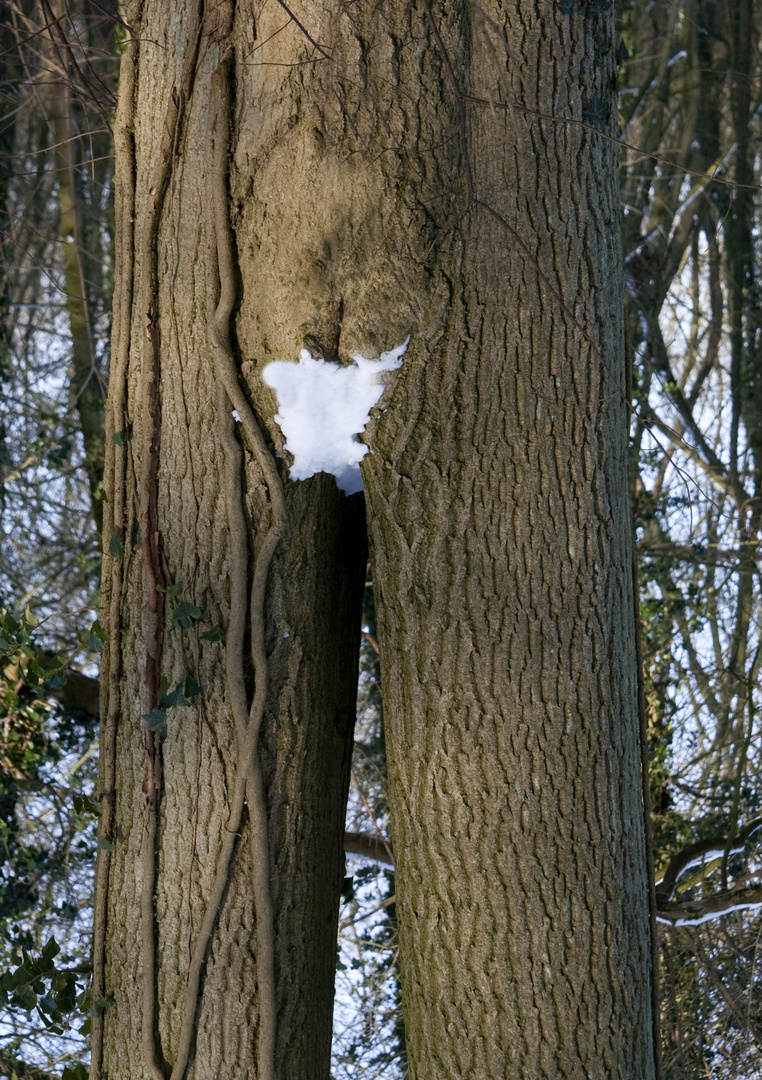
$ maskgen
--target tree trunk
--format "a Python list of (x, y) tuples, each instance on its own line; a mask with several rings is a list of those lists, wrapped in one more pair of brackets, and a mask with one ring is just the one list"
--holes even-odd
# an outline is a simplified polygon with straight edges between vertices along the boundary
[(72, 346), (70, 405), (77, 412), (84, 441), (84, 467), (87, 475), (94, 519), (99, 532), (102, 527), (101, 485), (104, 461), (103, 437), (105, 384), (95, 350), (85, 272), (86, 250), (84, 244), (81, 197), (78, 191), (75, 163), (79, 148), (71, 115), (72, 103), (69, 88), (64, 84), (54, 84), (49, 96), (48, 109), (52, 135), (56, 145), (56, 163), (60, 212), (60, 228), (64, 246), (63, 260), (65, 293)]
[[(96, 941), (105, 940), (106, 972), (96, 967), (95, 998), (115, 998), (104, 1014), (103, 1066), (115, 1077), (182, 1075), (182, 1010), (196, 1008), (185, 988), (202, 920), (220, 907), (201, 990), (194, 1076), (272, 1077), (266, 1052), (269, 1024), (258, 770), (247, 762), (253, 727), (241, 716), (240, 685), (259, 709), (265, 634), (269, 688), (260, 744), (268, 817), (276, 950), (277, 1076), (328, 1076), (319, 1046), (334, 946), (335, 914), (362, 546), (359, 498), (344, 498), (326, 476), (293, 485), (273, 464), (266, 437), (288, 458), (260, 372), (269, 360), (297, 359), (300, 348), (346, 364), (356, 352), (370, 358), (412, 336), (408, 354), (367, 434), (372, 450), (363, 463), (381, 627), (408, 1038), (415, 1080), (652, 1077), (648, 903), (640, 791), (627, 477), (616, 147), (597, 132), (615, 133), (613, 10), (541, 0), (429, 10), (428, 0), (371, 5), (216, 5), (197, 31), (198, 8), (177, 1), (130, 14), (137, 33), (122, 74), (119, 129), (119, 259), (110, 414), (104, 611), (109, 612), (103, 772), (105, 847), (100, 864)], [(244, 769), (250, 808), (220, 905), (214, 891)], [(193, 707), (168, 711), (166, 736), (146, 730), (141, 713), (162, 726), (160, 675), (172, 691), (188, 670), (203, 688)], [(182, 599), (202, 610), (185, 631), (171, 615)], [(248, 632), (241, 629), (241, 580), (253, 582)], [(245, 497), (240, 490), (237, 437), (245, 455)], [(220, 623), (225, 647), (200, 636)], [(255, 654), (244, 674), (240, 644)], [(275, 548), (263, 606), (263, 573)]]
[[(88, 480), (93, 516), (98, 532), (102, 530), (102, 485), (104, 462), (104, 424), (105, 382), (102, 364), (97, 355), (90, 296), (95, 292), (94, 280), (105, 275), (98, 264), (101, 245), (99, 227), (86, 229), (86, 207), (78, 170), (81, 166), (84, 139), (75, 119), (75, 98), (73, 88), (64, 75), (57, 79), (52, 75), (47, 86), (45, 109), (55, 150), (54, 159), (60, 211), (60, 234), (63, 244), (63, 282), (72, 348), (69, 399), (71, 411), (76, 411), (83, 440), (84, 458), (83, 465)], [(64, 69), (68, 58), (65, 47), (65, 37), (53, 20), (50, 28), (51, 36), (45, 39), (45, 47), (51, 59), (50, 70), (56, 72)], [(63, 22), (66, 12), (63, 0), (52, 0), (50, 10), (53, 19)], [(102, 143), (102, 132), (87, 133), (92, 151)], [(96, 181), (96, 167), (101, 180), (102, 166), (91, 160), (93, 189)], [(97, 208), (98, 192), (90, 191), (91, 216)], [(108, 47), (109, 41), (97, 43)]]
[[(228, 157), (236, 136), (229, 113), (238, 103), (227, 49), (248, 47), (244, 20), (231, 31), (229, 5), (217, 5), (200, 19), (201, 3), (180, 0), (128, 11), (133, 34), (122, 65), (117, 123), (117, 253), (112, 370), (108, 410), (102, 623), (107, 639), (103, 663), (101, 778), (103, 808), (95, 916), (93, 1078), (195, 1077), (328, 1078), (338, 907), (343, 871), (342, 842), (356, 689), (360, 607), (366, 563), (363, 499), (346, 499), (325, 475), (284, 489), (257, 415), (259, 390), (249, 359), (263, 353), (242, 319), (234, 332), (230, 308), (238, 299), (246, 310), (260, 290), (259, 273), (235, 257), (228, 219)], [(177, 686), (191, 705), (171, 705)]]
[[(380, 635), (408, 1046), (415, 1080), (513, 1077), (636, 1078), (654, 1076), (648, 899), (639, 757), (627, 472), (627, 416), (615, 146), (595, 131), (616, 135), (614, 10), (548, 3), (483, 4), (469, 24), (432, 16), (430, 55), (465, 96), (457, 121), (461, 211), (428, 259), (432, 281), (424, 322), (410, 325), (414, 339), (365, 468)], [(425, 240), (404, 261), (426, 267)], [(496, 107), (516, 99), (528, 112)], [(574, 117), (568, 124), (539, 117)]]

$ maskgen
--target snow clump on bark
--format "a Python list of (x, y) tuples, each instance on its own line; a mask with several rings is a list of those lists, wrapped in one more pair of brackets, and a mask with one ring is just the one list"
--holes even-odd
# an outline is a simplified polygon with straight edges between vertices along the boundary
[(277, 392), (279, 411), (274, 417), (286, 439), (285, 447), (295, 458), (289, 474), (292, 480), (305, 480), (321, 471), (333, 474), (340, 490), (349, 496), (363, 490), (359, 464), (370, 448), (358, 439), (370, 419), (370, 409), (379, 402), (385, 387), (381, 373), (401, 367), (409, 336), (403, 343), (374, 360), (355, 354), (352, 364), (347, 366), (313, 357), (308, 350), (302, 350), (298, 363), (277, 361), (267, 365), (261, 373), (265, 382)]

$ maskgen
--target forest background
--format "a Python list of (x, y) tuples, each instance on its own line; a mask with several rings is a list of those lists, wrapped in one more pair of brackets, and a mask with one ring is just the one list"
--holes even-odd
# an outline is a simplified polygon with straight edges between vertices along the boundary
[[(758, 44), (762, 10), (750, 0), (626, 0), (618, 5), (622, 238), (626, 288), (627, 354), (632, 386), (631, 498), (640, 601), (655, 893), (659, 915), (660, 1001), (664, 1077), (762, 1077), (761, 868), (758, 841), (762, 812), (760, 667), (762, 663), (762, 289), (759, 191), (762, 165), (762, 61)], [(93, 798), (98, 734), (97, 675), (102, 636), (98, 615), (105, 398), (108, 381), (113, 260), (113, 123), (120, 53), (128, 32), (120, 7), (93, 0), (0, 3), (0, 382), (0, 585), (2, 672), (0, 696), (0, 1076), (81, 1080), (88, 1055), (90, 942), (98, 806)], [(389, 843), (382, 705), (371, 575), (365, 595), (355, 751), (347, 825), (347, 871), (341, 915), (333, 1073), (336, 1079), (405, 1075), (405, 1036), (399, 1001), (392, 847)], [(592, 129), (601, 124), (594, 100), (583, 121)]]

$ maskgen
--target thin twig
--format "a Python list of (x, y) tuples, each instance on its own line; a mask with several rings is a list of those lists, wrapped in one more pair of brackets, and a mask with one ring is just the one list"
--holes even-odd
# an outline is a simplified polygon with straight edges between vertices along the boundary
[(289, 16), (292, 21), (297, 25), (307, 39), (321, 54), (324, 58), (330, 60), (330, 56), (310, 34), (304, 26), (283, 0), (276, 0), (279, 4)]

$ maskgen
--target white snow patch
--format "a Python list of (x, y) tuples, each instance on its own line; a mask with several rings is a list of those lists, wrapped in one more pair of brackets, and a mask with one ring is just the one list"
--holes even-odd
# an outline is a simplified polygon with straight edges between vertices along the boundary
[(400, 368), (409, 340), (409, 336), (402, 344), (382, 354), (377, 361), (358, 355), (353, 356), (354, 363), (347, 366), (313, 357), (307, 350), (302, 350), (298, 363), (278, 361), (268, 364), (262, 372), (264, 381), (277, 392), (279, 411), (274, 417), (286, 439), (285, 447), (295, 458), (289, 474), (292, 480), (305, 480), (321, 471), (333, 474), (340, 490), (349, 495), (363, 490), (359, 463), (370, 450), (359, 438), (370, 418), (370, 410), (380, 399), (385, 388), (380, 373)]
[[(699, 866), (709, 866), (709, 864), (723, 857), (725, 848), (720, 848), (707, 851), (689, 862), (681, 869), (676, 879), (676, 884), (685, 873)], [(745, 844), (730, 849), (729, 855), (738, 854), (744, 850)]]
[[(690, 870), (702, 865), (708, 868), (711, 863), (723, 857), (725, 851), (724, 847), (709, 850), (699, 855), (681, 868), (675, 879), (675, 886), (682, 876)], [(731, 856), (743, 852), (748, 841), (762, 826), (762, 824), (756, 828), (747, 836), (742, 844), (731, 847), (728, 853)], [(655, 888), (662, 884), (664, 877), (655, 882)]]
[(675, 64), (681, 59), (687, 57), (688, 54), (686, 50), (681, 50), (669, 59), (667, 63), (667, 67), (670, 68)]

